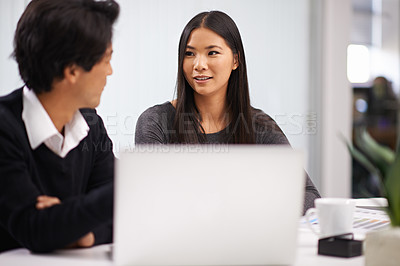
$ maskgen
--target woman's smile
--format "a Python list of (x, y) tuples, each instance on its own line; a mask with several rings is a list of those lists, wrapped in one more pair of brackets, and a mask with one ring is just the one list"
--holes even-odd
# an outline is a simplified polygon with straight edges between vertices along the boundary
[(209, 76), (205, 76), (199, 75), (200, 76), (195, 76), (194, 79), (196, 83), (200, 84), (204, 84), (211, 80), (213, 78)]

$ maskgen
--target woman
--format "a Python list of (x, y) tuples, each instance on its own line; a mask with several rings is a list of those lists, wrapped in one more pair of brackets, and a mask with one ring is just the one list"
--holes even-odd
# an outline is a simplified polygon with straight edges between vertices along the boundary
[[(191, 144), (216, 143), (253, 144), (289, 144), (288, 140), (275, 121), (262, 111), (251, 106), (250, 102), (244, 49), (238, 29), (233, 20), (225, 13), (219, 11), (201, 12), (190, 20), (182, 32), (179, 45), (177, 91), (177, 99), (148, 109), (139, 117), (136, 128), (135, 143), (140, 144), (156, 143), (160, 144), (177, 143)], [(320, 197), (318, 192), (307, 175), (304, 211), (313, 206), (314, 199)]]

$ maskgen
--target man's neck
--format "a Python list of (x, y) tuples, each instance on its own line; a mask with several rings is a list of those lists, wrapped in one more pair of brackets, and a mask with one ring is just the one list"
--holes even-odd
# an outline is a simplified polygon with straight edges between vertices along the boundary
[(37, 96), (39, 100), (49, 116), (57, 130), (58, 130), (62, 135), (64, 131), (64, 127), (67, 123), (71, 121), (75, 113), (78, 109), (71, 105), (71, 101), (69, 101), (65, 95), (60, 95), (57, 90), (53, 90), (49, 92), (45, 92), (38, 95)]

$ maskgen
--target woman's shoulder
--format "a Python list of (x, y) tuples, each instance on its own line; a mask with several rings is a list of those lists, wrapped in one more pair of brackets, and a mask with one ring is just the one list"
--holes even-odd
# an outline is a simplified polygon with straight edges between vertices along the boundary
[(167, 101), (167, 102), (160, 104), (158, 104), (148, 108), (139, 116), (138, 121), (146, 121), (150, 120), (152, 121), (169, 120), (174, 118), (176, 112), (174, 107), (172, 106), (171, 102)]
[(175, 109), (171, 103), (171, 102), (168, 101), (164, 102), (165, 103), (155, 105), (146, 109), (142, 114), (143, 115), (153, 115), (168, 114), (175, 113)]
[(139, 144), (158, 143), (168, 143), (169, 140), (168, 133), (172, 128), (175, 115), (175, 109), (171, 103), (172, 102), (165, 102), (165, 103), (152, 106), (145, 110), (139, 117), (136, 124), (135, 139), (135, 143)]
[(287, 144), (289, 143), (285, 135), (279, 126), (273, 118), (260, 109), (252, 107), (252, 117), (255, 135), (256, 137), (256, 143), (261, 144)]
[(273, 118), (264, 112), (263, 110), (252, 107), (251, 110), (252, 111), (251, 113), (253, 121), (254, 122), (256, 126), (274, 125), (278, 126)]

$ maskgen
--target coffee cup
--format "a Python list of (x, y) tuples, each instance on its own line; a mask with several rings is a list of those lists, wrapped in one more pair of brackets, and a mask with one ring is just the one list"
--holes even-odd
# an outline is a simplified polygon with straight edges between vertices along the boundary
[[(315, 207), (308, 209), (305, 215), (305, 218), (309, 227), (319, 238), (323, 238), (348, 234), (353, 232), (353, 221), (355, 206), (355, 202), (353, 199), (341, 198), (319, 198), (314, 201)], [(318, 226), (319, 230), (310, 224), (312, 224), (311, 218), (316, 216), (318, 221)]]

